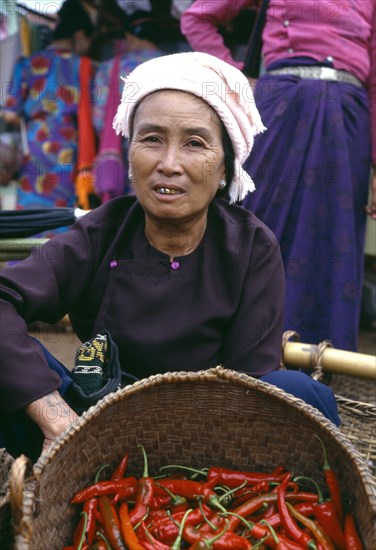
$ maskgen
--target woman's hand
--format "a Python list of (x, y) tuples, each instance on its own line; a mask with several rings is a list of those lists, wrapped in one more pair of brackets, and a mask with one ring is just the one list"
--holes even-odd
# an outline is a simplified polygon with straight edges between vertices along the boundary
[(64, 432), (67, 427), (78, 419), (78, 415), (73, 411), (56, 390), (49, 394), (30, 403), (26, 408), (26, 412), (30, 417), (40, 428), (44, 435), (43, 452), (45, 452), (57, 436)]
[(366, 206), (366, 211), (369, 216), (373, 219), (376, 219), (376, 166), (374, 166), (373, 169), (373, 173), (371, 179), (371, 183), (370, 200), (369, 205)]

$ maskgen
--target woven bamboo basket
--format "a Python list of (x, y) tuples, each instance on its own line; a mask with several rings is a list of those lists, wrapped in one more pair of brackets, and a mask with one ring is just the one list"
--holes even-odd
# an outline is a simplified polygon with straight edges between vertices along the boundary
[[(356, 376), (357, 368), (355, 364), (351, 374), (340, 374), (347, 369), (338, 370), (334, 373), (324, 368), (324, 359), (328, 351), (339, 351), (332, 348), (330, 341), (324, 341), (315, 346), (303, 345), (305, 349), (309, 348), (311, 368), (312, 370), (311, 377), (331, 387), (335, 395), (341, 420), (340, 430), (357, 449), (366, 462), (376, 481), (376, 357), (372, 358), (370, 371), (373, 375), (372, 379)], [(286, 344), (291, 341), (300, 342), (300, 335), (293, 331), (287, 331), (284, 335), (282, 345), (282, 368), (286, 368), (283, 361)], [(343, 354), (340, 350), (339, 361), (339, 365)], [(359, 354), (349, 354), (349, 356), (359, 357)]]
[(340, 429), (358, 450), (366, 461), (376, 480), (376, 388), (374, 383), (366, 380), (358, 380), (354, 381), (353, 377), (342, 375), (336, 375), (329, 383), (335, 394), (342, 423)]
[(0, 546), (1, 550), (10, 550), (12, 546), (11, 512), (9, 492), (9, 476), (11, 468), (14, 463), (14, 459), (5, 449), (1, 448), (0, 451)]
[(105, 463), (113, 469), (125, 452), (129, 453), (128, 473), (142, 476), (143, 461), (138, 444), (142, 444), (147, 451), (150, 474), (157, 474), (160, 466), (173, 463), (199, 468), (215, 465), (236, 468), (268, 471), (281, 463), (298, 474), (311, 476), (325, 489), (322, 468), (323, 461), (322, 450), (313, 434), (319, 435), (327, 448), (332, 465), (338, 475), (346, 504), (355, 514), (358, 527), (366, 549), (376, 549), (376, 484), (363, 458), (344, 435), (318, 411), (300, 400), (271, 385), (242, 374), (218, 367), (206, 371), (170, 373), (150, 377), (107, 396), (90, 409), (55, 442), (33, 467), (33, 478), (28, 480), (13, 479), (11, 486), (20, 486), (25, 480), (21, 519), (15, 526), (15, 550), (60, 550), (62, 546), (71, 542), (79, 511), (68, 502), (74, 493), (93, 482), (96, 469)]

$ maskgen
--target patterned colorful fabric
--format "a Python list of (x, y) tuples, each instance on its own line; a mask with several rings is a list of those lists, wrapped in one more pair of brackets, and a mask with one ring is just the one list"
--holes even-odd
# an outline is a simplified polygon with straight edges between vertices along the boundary
[[(114, 59), (105, 61), (100, 64), (96, 73), (95, 82), (94, 117), (93, 121), (98, 136), (102, 136), (106, 115), (106, 110), (109, 98), (111, 75)], [(119, 68), (119, 97), (121, 97), (123, 86), (123, 82), (120, 77), (125, 77), (139, 65), (147, 60), (164, 55), (164, 52), (158, 49), (144, 49), (128, 52), (120, 57)], [(128, 149), (127, 140), (123, 139), (123, 150), (125, 169), (124, 194), (133, 194), (128, 177)]]
[(79, 94), (79, 71), (80, 57), (67, 50), (49, 48), (18, 60), (15, 66), (4, 109), (15, 112), (25, 119), (27, 130), (28, 145), (30, 154), (22, 163), (17, 201), (17, 208), (22, 209), (45, 207), (72, 207), (75, 203), (74, 172), (77, 153), (77, 113)]
[[(362, 289), (366, 212), (371, 158), (369, 105), (366, 90), (346, 83), (310, 80), (288, 75), (265, 75), (260, 78), (256, 87), (255, 98), (263, 120), (268, 130), (255, 140), (255, 145), (246, 165), (256, 184), (256, 191), (245, 198), (243, 205), (254, 213), (273, 230), (281, 246), (286, 275), (285, 329), (297, 331), (304, 342), (316, 344), (329, 338), (336, 348), (356, 351)], [(268, 68), (278, 68), (276, 63)], [(295, 63), (303, 64), (302, 59)]]

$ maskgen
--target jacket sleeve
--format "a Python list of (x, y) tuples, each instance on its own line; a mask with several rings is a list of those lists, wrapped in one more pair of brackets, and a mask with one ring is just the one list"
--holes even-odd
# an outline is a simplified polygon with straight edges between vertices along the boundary
[(243, 62), (235, 61), (226, 45), (218, 29), (219, 26), (227, 23), (233, 19), (241, 9), (254, 7), (259, 3), (255, 0), (223, 0), (219, 1), (197, 0), (182, 14), (180, 21), (181, 32), (185, 37), (193, 50), (206, 53), (213, 55), (234, 66), (241, 70), (245, 66)]
[(0, 273), (0, 339), (1, 343), (0, 366), (0, 408), (7, 412), (17, 411), (37, 399), (60, 387), (60, 378), (49, 368), (39, 345), (28, 334), (28, 323), (39, 321), (55, 323), (69, 311), (91, 278), (95, 263), (94, 254), (95, 248), (88, 232), (79, 223), (71, 231), (53, 238), (40, 248), (36, 248), (26, 260), (5, 268)]
[(227, 335), (224, 347), (224, 359), (223, 363), (226, 368), (244, 372), (257, 377), (278, 369), (280, 365), (283, 328), (283, 317), (285, 286), (285, 275), (279, 245), (272, 234), (260, 229), (251, 250), (249, 266), (244, 282), (238, 308)]

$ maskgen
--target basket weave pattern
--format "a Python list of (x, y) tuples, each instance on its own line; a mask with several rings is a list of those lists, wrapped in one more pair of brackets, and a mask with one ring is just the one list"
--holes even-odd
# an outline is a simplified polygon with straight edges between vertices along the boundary
[[(376, 389), (374, 381), (364, 380), (355, 380), (351, 377), (343, 375), (338, 375), (332, 378), (330, 384), (335, 394), (342, 422), (340, 429), (359, 451), (367, 462), (370, 469), (376, 480)], [(356, 395), (359, 399), (354, 399)]]
[[(326, 348), (331, 346), (330, 341), (324, 341), (316, 346), (317, 354), (312, 359), (312, 377), (331, 387), (335, 395), (341, 420), (340, 430), (358, 450), (363, 457), (376, 480), (376, 386), (374, 380), (370, 380), (342, 374), (331, 374), (324, 371), (321, 366), (321, 360)], [(283, 336), (282, 351), (283, 356), (284, 345), (290, 340), (300, 341), (300, 335), (293, 331), (286, 331)], [(285, 368), (283, 362), (280, 368)]]
[(12, 537), (11, 528), (11, 512), (9, 496), (9, 473), (14, 462), (14, 459), (5, 449), (1, 448), (0, 451), (0, 546), (1, 550), (7, 550), (11, 548), (11, 541)]
[(315, 409), (275, 387), (245, 375), (218, 368), (196, 373), (171, 373), (154, 376), (136, 383), (106, 397), (88, 411), (52, 445), (34, 466), (34, 479), (26, 483), (23, 510), (23, 520), (16, 535), (15, 550), (57, 550), (70, 542), (79, 511), (68, 503), (73, 494), (92, 482), (97, 468), (105, 463), (113, 469), (125, 452), (129, 452), (128, 474), (142, 475), (143, 459), (137, 445), (141, 443), (146, 449), (151, 474), (157, 474), (159, 466), (175, 463), (199, 468), (215, 465), (243, 469), (267, 471), (281, 464), (299, 474), (311, 476), (324, 488), (322, 450), (313, 434), (319, 435), (327, 448), (332, 466), (338, 474), (344, 496), (351, 499), (350, 507), (355, 513), (357, 523), (366, 548), (376, 548), (376, 484), (363, 458), (337, 428)]

